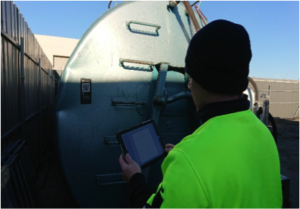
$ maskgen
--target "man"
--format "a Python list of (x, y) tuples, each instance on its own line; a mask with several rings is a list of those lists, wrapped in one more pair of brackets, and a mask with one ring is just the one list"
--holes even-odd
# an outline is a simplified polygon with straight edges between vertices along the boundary
[(197, 115), (202, 125), (192, 134), (186, 137), (173, 148), (171, 144), (166, 145), (166, 151), (170, 151), (162, 164), (163, 179), (154, 195), (147, 184), (138, 164), (131, 159), (129, 155), (126, 155), (127, 164), (121, 155), (119, 160), (124, 178), (129, 181), (130, 193), (130, 202), (132, 207), (162, 207), (175, 208), (197, 207), (230, 208), (235, 207), (242, 208), (264, 208), (269, 207), (274, 208), (282, 206), (282, 199), (280, 169), (278, 152), (273, 138), (267, 127), (255, 116), (249, 108), (249, 102), (246, 95), (241, 94), (248, 86), (249, 63), (252, 57), (249, 36), (243, 26), (224, 20), (218, 20), (210, 23), (197, 32), (190, 42), (186, 57), (186, 71), (190, 77), (188, 88), (191, 90), (193, 99), (197, 110)]

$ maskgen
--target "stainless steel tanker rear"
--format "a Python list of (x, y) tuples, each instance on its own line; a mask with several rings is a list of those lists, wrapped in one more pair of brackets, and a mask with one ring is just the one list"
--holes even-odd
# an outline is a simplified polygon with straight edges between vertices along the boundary
[[(98, 18), (82, 37), (66, 66), (61, 79), (57, 97), (55, 115), (55, 126), (57, 143), (63, 171), (69, 187), (80, 207), (128, 207), (127, 185), (123, 180), (118, 161), (121, 152), (115, 137), (117, 132), (152, 118), (157, 123), (163, 142), (175, 144), (198, 127), (198, 123), (195, 119), (195, 109), (190, 93), (187, 89), (188, 76), (184, 73), (184, 60), (189, 41), (195, 32), (194, 26), (182, 2), (173, 8), (169, 7), (169, 2), (161, 2), (124, 2), (114, 7)], [(149, 184), (155, 190), (162, 177), (160, 167), (162, 160), (143, 170)], [(198, 22), (203, 25), (202, 20), (196, 15)]]

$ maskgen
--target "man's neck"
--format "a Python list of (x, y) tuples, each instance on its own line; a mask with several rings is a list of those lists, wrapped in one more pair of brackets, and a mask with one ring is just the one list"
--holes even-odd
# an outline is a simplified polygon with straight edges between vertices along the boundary
[(205, 103), (204, 103), (199, 107), (197, 107), (197, 111), (198, 111), (204, 106), (211, 103), (221, 102), (235, 100), (242, 98), (243, 98), (243, 94), (239, 95), (227, 95), (215, 94), (213, 93), (208, 95), (206, 100)]
[(239, 99), (234, 99), (221, 101), (209, 103), (205, 105), (203, 105), (197, 113), (197, 118), (201, 120), (202, 122), (200, 123), (204, 123), (208, 120), (213, 117), (232, 113), (247, 110), (249, 109), (250, 103), (248, 99), (247, 100), (247, 95), (242, 95), (244, 96), (237, 98)]

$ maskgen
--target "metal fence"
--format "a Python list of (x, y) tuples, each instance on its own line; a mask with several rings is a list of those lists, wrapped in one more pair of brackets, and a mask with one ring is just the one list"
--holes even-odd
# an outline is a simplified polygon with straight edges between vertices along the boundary
[(32, 164), (29, 158), (28, 151), (27, 147), (25, 145), (25, 141), (17, 140), (16, 142), (12, 142), (1, 154), (1, 208), (25, 208), (32, 207), (36, 208), (42, 206), (41, 201), (39, 190), (36, 184), (36, 180), (34, 175)]
[(29, 154), (34, 168), (36, 168), (43, 151), (52, 133), (52, 112), (55, 93), (55, 78), (53, 74), (51, 63), (47, 58), (23, 17), (14, 3), (10, 1), (1, 1), (1, 95), (1, 151), (5, 150), (9, 144), (19, 139), (26, 142), (29, 150)]
[(256, 83), (258, 87), (260, 97), (260, 101), (262, 101), (262, 97), (266, 96), (269, 97), (270, 103), (270, 113), (275, 117), (288, 118), (292, 118), (299, 117), (299, 81), (295, 80), (281, 80), (257, 78), (252, 78)]

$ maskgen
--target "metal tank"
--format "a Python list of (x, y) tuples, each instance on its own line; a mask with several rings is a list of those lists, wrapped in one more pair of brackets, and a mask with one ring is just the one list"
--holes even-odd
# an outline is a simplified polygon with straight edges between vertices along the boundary
[[(192, 133), (197, 127), (198, 123), (195, 119), (195, 109), (190, 93), (187, 89), (188, 78), (184, 70), (184, 61), (188, 44), (195, 31), (193, 24), (182, 2), (171, 8), (168, 2), (124, 2), (115, 6), (97, 19), (82, 37), (70, 58), (62, 75), (57, 96), (55, 114), (55, 134), (57, 141), (58, 151), (65, 178), (72, 193), (80, 207), (128, 207), (128, 185), (122, 178), (118, 161), (121, 151), (116, 139), (116, 133), (120, 131), (150, 119), (154, 120), (158, 126), (163, 142), (176, 144), (187, 135)], [(155, 191), (162, 178), (160, 161), (143, 170), (149, 184)], [(205, 25), (195, 11), (196, 17), (201, 26)]]

